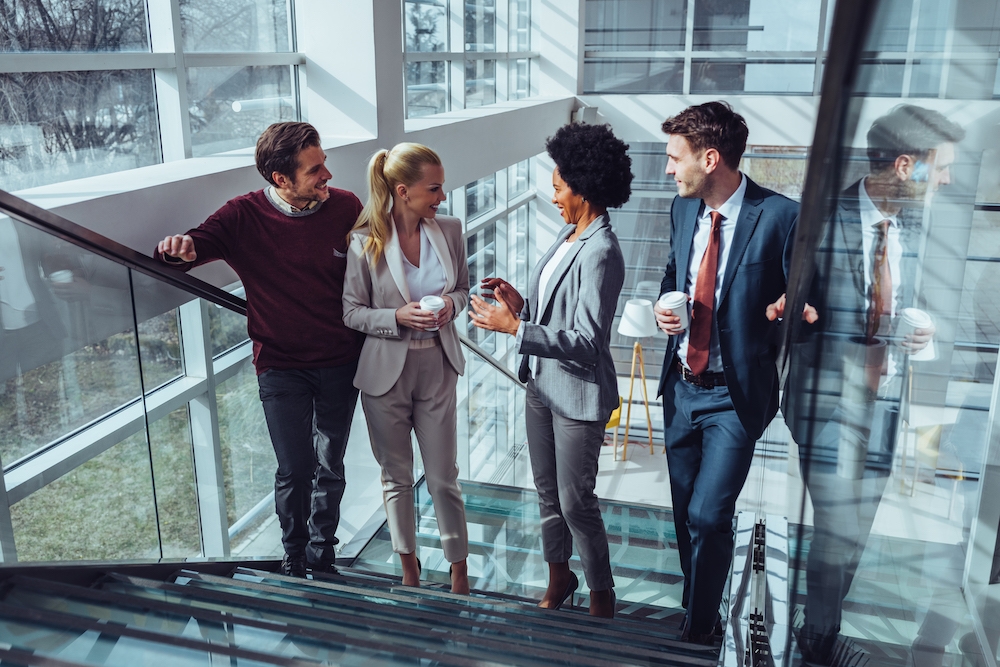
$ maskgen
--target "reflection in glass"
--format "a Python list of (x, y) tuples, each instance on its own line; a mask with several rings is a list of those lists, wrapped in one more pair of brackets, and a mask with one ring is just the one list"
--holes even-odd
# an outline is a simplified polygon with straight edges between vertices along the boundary
[(591, 50), (612, 51), (679, 50), (684, 49), (687, 0), (586, 0), (586, 49)]
[(67, 180), (131, 169), (161, 162), (159, 134), (151, 70), (105, 70), (77, 72), (0, 74), (0, 189), (14, 191)]
[[(478, 286), (483, 278), (497, 276), (496, 227), (494, 223), (480, 229), (473, 234), (469, 234), (466, 238), (470, 286)], [(492, 332), (476, 327), (469, 320), (467, 324), (466, 335), (486, 350), (490, 352), (494, 351), (496, 335)]]
[[(230, 526), (246, 514), (273, 491), (277, 464), (265, 420), (255, 370), (248, 360), (238, 374), (216, 387), (228, 520)], [(264, 521), (273, 517), (273, 511), (262, 512), (257, 521), (246, 527), (242, 536), (248, 535)], [(246, 555), (254, 555), (241, 548), (239, 535), (232, 548)]]
[(509, 34), (509, 51), (514, 52), (521, 52), (530, 50), (531, 4), (530, 0), (509, 0), (508, 30)]
[(531, 187), (530, 178), (530, 160), (524, 160), (509, 167), (507, 171), (507, 184), (508, 192), (507, 196), (509, 200), (528, 191)]
[(143, 377), (144, 388), (147, 393), (159, 386), (183, 374), (180, 334), (177, 309), (173, 309), (167, 312), (139, 323), (139, 347)]
[(407, 118), (413, 118), (440, 113), (447, 111), (449, 106), (448, 65), (447, 61), (434, 61), (430, 62), (409, 62), (405, 63), (406, 71), (406, 110)]
[(516, 59), (508, 62), (509, 74), (508, 95), (509, 99), (523, 99), (530, 95), (530, 59)]
[(62, 560), (105, 560), (160, 557), (149, 455), (144, 431), (135, 434), (62, 477), (48, 484), (11, 507), (11, 513), (19, 562)]
[(496, 86), (496, 60), (471, 60), (466, 62), (466, 76), (465, 87), (466, 91), (465, 102), (467, 108), (477, 107), (495, 103), (497, 99)]
[(209, 319), (210, 335), (212, 346), (212, 356), (216, 357), (236, 346), (241, 344), (248, 340), (247, 325), (247, 318), (223, 307), (213, 306), (209, 310)]
[(469, 0), (463, 3), (465, 8), (464, 26), (465, 26), (465, 51), (490, 52), (497, 51), (496, 38), (496, 0)]
[(157, 515), (159, 519), (163, 558), (188, 558), (201, 553), (200, 524), (188, 408), (185, 406), (156, 421), (149, 424), (149, 437), (157, 504)]
[(423, 0), (419, 2), (404, 2), (405, 39), (405, 52), (423, 52), (446, 51), (448, 46), (448, 14), (446, 2), (442, 0), (438, 3)]
[(73, 3), (62, 0), (44, 2), (19, 3), (6, 0), (0, 11), (0, 52), (121, 52), (150, 50), (145, 0), (96, 0), (88, 2)]
[(0, 459), (7, 465), (58, 438), (140, 396), (139, 367), (127, 269), (25, 225), (3, 217), (0, 221), (0, 325)]
[(583, 85), (585, 93), (681, 93), (683, 89), (683, 79), (684, 61), (679, 59), (643, 59), (639, 60), (611, 59), (587, 59), (584, 66), (584, 81)]
[(466, 185), (466, 219), (468, 223), (476, 218), (496, 208), (496, 178), (494, 174)]
[(290, 52), (290, 11), (288, 0), (179, 0), (184, 46), (185, 51), (218, 52)]
[(280, 66), (188, 68), (189, 119), (191, 130), (193, 155), (200, 156), (254, 146), (261, 132), (271, 123), (297, 120), (298, 112), (292, 81), (294, 74), (291, 67)]

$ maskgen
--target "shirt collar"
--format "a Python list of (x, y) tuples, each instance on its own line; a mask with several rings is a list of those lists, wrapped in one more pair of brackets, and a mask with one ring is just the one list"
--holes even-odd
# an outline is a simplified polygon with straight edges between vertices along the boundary
[(305, 207), (300, 209), (290, 204), (280, 197), (275, 186), (271, 185), (269, 189), (270, 198), (277, 207), (284, 212), (290, 214), (295, 214), (311, 210), (317, 206), (319, 202), (314, 200), (309, 202), (309, 204)]
[(891, 227), (896, 228), (900, 227), (897, 215), (888, 216), (878, 209), (867, 192), (865, 185), (865, 179), (862, 179), (859, 186), (859, 208), (862, 228), (866, 230), (879, 225), (883, 220), (889, 220)]
[[(725, 220), (732, 220), (734, 223), (741, 210), (747, 187), (747, 178), (741, 171), (741, 182), (736, 190), (725, 203), (716, 210), (722, 215)], [(703, 216), (708, 216), (713, 209), (706, 204), (703, 207)]]

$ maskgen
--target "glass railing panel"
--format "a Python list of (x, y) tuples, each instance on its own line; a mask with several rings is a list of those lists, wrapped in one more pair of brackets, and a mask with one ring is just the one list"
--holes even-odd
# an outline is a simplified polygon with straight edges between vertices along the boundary
[(0, 456), (5, 467), (47, 444), (134, 399), (141, 395), (137, 348), (128, 273), (126, 268), (84, 251), (19, 222), (0, 217), (0, 264), (3, 268), (0, 357)]
[[(797, 286), (796, 313), (804, 300), (817, 308), (819, 321), (791, 327), (783, 419), (790, 428), (802, 490), (787, 509), (794, 534), (790, 624), (796, 641), (793, 664), (960, 664), (980, 664), (972, 657), (984, 635), (973, 599), (988, 590), (1000, 516), (1000, 494), (995, 466), (998, 396), (995, 385), (1000, 314), (995, 298), (1000, 236), (996, 226), (996, 157), (992, 148), (998, 102), (980, 74), (983, 62), (995, 71), (996, 53), (981, 42), (1000, 29), (992, 15), (978, 17), (975, 28), (957, 6), (935, 10), (937, 27), (955, 46), (947, 45), (914, 28), (929, 16), (906, 2), (884, 1), (876, 3), (838, 3), (833, 36), (859, 35), (852, 8), (871, 8), (870, 28), (862, 49), (885, 53), (917, 40), (933, 53), (921, 55), (923, 63), (938, 62), (932, 77), (904, 62), (861, 61), (858, 77), (837, 76), (851, 83), (839, 91), (827, 80), (825, 104), (842, 100), (843, 122), (820, 115), (812, 159), (825, 168), (809, 171), (796, 262), (806, 270)], [(906, 82), (938, 99), (894, 100)], [(838, 73), (839, 57), (832, 50), (827, 73)]]
[(247, 323), (247, 317), (221, 307), (213, 305), (209, 310), (209, 323), (213, 357), (217, 356), (234, 347), (243, 343), (248, 340)]
[(149, 439), (156, 499), (162, 557), (178, 559), (196, 556), (201, 552), (200, 523), (198, 513), (198, 496), (192, 452), (191, 429), (188, 406), (184, 406), (149, 424)]
[(107, 560), (160, 558), (160, 554), (150, 461), (145, 431), (140, 425), (134, 434), (11, 506), (12, 521), (19, 562), (62, 560)]
[[(228, 521), (231, 526), (248, 514), (273, 492), (275, 472), (277, 465), (260, 400), (256, 374), (253, 365), (247, 360), (236, 375), (216, 386), (216, 392)], [(258, 531), (276, 520), (273, 501), (234, 537), (231, 546), (234, 553), (247, 556), (281, 555), (280, 530), (263, 543), (255, 539)]]
[[(465, 481), (463, 487), (470, 543), (469, 569), (471, 586), (476, 589), (540, 599), (547, 583), (548, 570), (541, 553), (540, 519), (537, 494), (533, 491)], [(636, 610), (655, 608), (665, 616), (680, 608), (682, 580), (671, 511), (663, 508), (602, 501), (601, 509), (609, 540), (618, 600), (636, 602)], [(426, 577), (444, 581), (448, 570), (440, 545), (432, 501), (422, 482), (417, 486), (415, 499), (418, 521), (418, 545)], [(401, 575), (399, 563), (392, 551), (388, 530), (383, 526), (353, 564), (360, 570)], [(578, 556), (574, 555), (570, 565), (584, 581)]]

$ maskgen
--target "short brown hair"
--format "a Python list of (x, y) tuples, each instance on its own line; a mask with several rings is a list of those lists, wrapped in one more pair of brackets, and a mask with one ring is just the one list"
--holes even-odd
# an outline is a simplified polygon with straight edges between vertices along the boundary
[(738, 168), (739, 162), (746, 148), (748, 129), (744, 118), (733, 110), (727, 102), (714, 101), (689, 107), (678, 114), (665, 120), (661, 126), (663, 133), (682, 136), (687, 140), (693, 150), (700, 151), (714, 147), (719, 153), (724, 163), (732, 169)]
[(318, 131), (310, 124), (302, 122), (282, 122), (270, 125), (260, 136), (256, 145), (255, 157), (258, 170), (269, 183), (276, 185), (272, 177), (273, 172), (277, 172), (293, 180), (298, 167), (298, 155), (303, 149), (321, 145)]

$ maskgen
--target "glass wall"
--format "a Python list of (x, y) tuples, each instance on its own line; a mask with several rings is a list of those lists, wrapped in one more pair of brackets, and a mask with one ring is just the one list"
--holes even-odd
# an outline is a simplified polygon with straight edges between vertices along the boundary
[(531, 64), (537, 55), (530, 52), (531, 0), (404, 0), (403, 5), (406, 98), (405, 118), (414, 118), (446, 112), (450, 110), (483, 106), (510, 99), (520, 99), (531, 95)]
[[(0, 2), (0, 50), (5, 61), (0, 73), (0, 189), (11, 191), (251, 146), (262, 129), (273, 121), (298, 119), (297, 66), (304, 60), (295, 54), (291, 4), (288, 0), (213, 0), (195, 3), (188, 0), (101, 0), (82, 4), (63, 0), (49, 0), (32, 4)], [(254, 66), (233, 66), (234, 53), (253, 58)], [(180, 35), (175, 35), (171, 15), (180, 16)]]
[[(875, 2), (863, 60), (853, 87), (842, 90), (844, 125), (821, 113), (813, 157), (827, 165), (824, 174), (810, 172), (794, 269), (792, 313), (808, 302), (820, 316), (815, 324), (792, 323), (787, 334), (788, 372), (781, 418), (790, 430), (789, 477), (799, 479), (789, 510), (792, 563), (789, 618), (793, 664), (986, 664), (995, 664), (998, 631), (994, 589), (1000, 496), (995, 469), (996, 372), (999, 312), (994, 298), (1000, 242), (994, 218), (997, 207), (994, 85), (1000, 29), (993, 2), (918, 3), (907, 0)], [(847, 35), (847, 26), (833, 26), (834, 35)], [(929, 99), (890, 100), (905, 94)]]
[[(720, 3), (709, 0), (587, 0), (585, 43), (586, 54), (583, 89), (587, 93), (675, 93), (679, 94), (750, 93), (812, 95), (818, 91), (818, 79), (822, 64), (822, 41), (832, 0), (808, 0), (792, 3), (775, 0), (734, 0)], [(693, 17), (687, 14), (693, 6)]]

